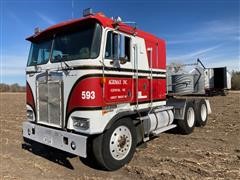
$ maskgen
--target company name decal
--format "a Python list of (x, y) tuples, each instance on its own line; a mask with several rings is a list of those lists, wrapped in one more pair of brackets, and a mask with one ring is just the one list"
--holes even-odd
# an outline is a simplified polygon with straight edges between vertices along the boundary
[(105, 96), (105, 100), (108, 102), (121, 102), (128, 101), (131, 99), (132, 93), (132, 80), (130, 79), (111, 78), (110, 78), (109, 78), (106, 83), (105, 86), (105, 92), (104, 90)]
[(128, 81), (126, 80), (118, 80), (112, 79), (108, 81), (108, 84), (111, 85), (120, 85), (122, 84), (125, 85), (123, 84), (127, 85), (128, 83)]

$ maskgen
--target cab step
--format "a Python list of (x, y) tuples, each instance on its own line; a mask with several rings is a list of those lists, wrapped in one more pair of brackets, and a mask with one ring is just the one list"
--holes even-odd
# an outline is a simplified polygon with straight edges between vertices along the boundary
[(164, 127), (158, 129), (154, 131), (152, 131), (152, 134), (155, 136), (159, 135), (161, 133), (174, 128), (178, 125), (175, 124), (171, 124), (171, 125)]

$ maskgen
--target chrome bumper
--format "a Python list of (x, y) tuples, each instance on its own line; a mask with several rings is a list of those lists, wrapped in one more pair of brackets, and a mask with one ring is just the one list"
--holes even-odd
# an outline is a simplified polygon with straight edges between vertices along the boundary
[(24, 122), (23, 125), (23, 137), (55, 148), (74, 154), (83, 157), (87, 157), (87, 136), (84, 136), (63, 131), (45, 127), (28, 122)]

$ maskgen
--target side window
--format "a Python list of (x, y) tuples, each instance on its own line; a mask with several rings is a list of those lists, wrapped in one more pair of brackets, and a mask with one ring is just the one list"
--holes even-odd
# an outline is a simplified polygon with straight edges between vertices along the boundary
[(105, 54), (105, 58), (108, 59), (118, 58), (117, 59), (123, 58), (127, 60), (128, 61), (130, 61), (130, 48), (131, 38), (123, 35), (114, 33), (110, 31), (109, 31), (107, 35), (106, 49)]
[(125, 41), (121, 44), (123, 44), (122, 55), (121, 57), (123, 57), (128, 61), (130, 61), (130, 38), (126, 36), (124, 36), (123, 40)]
[(113, 34), (110, 30), (107, 35), (107, 41), (106, 45), (105, 58), (110, 59), (114, 58), (113, 57)]

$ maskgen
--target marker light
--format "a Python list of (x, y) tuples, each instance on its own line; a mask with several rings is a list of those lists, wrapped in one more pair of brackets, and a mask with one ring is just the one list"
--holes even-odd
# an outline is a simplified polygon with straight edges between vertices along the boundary
[(34, 115), (32, 110), (27, 110), (27, 120), (32, 121), (33, 121), (33, 117)]
[(93, 15), (93, 10), (90, 8), (86, 8), (88, 9), (84, 9), (83, 12), (83, 17), (90, 16), (88, 15)]
[(104, 77), (102, 77), (100, 81), (101, 85), (104, 85), (106, 82), (106, 78)]
[(39, 27), (36, 27), (34, 30), (35, 35), (36, 34), (40, 33), (40, 31), (41, 31)]

